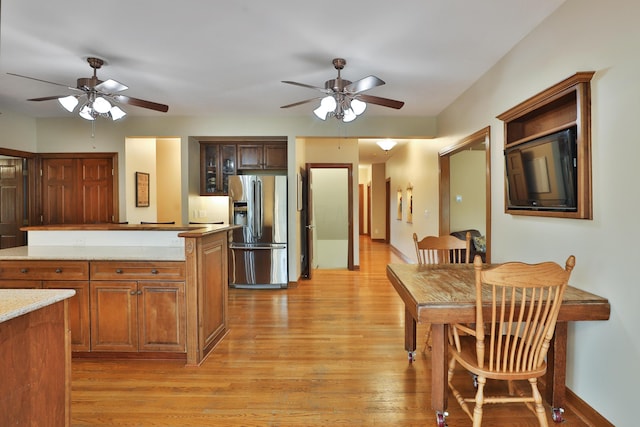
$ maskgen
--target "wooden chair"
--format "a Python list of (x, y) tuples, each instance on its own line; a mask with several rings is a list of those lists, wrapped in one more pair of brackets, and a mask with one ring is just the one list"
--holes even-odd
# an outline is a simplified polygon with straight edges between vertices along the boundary
[(437, 264), (460, 263), (469, 263), (471, 233), (467, 231), (465, 240), (461, 240), (453, 236), (448, 235), (442, 236), (427, 236), (419, 241), (416, 233), (412, 233), (419, 265), (420, 264)]
[[(469, 263), (469, 259), (471, 239), (471, 234), (468, 230), (465, 241), (451, 235), (437, 236), (427, 236), (418, 241), (417, 233), (413, 233), (413, 237), (418, 261), (419, 264), (448, 264)], [(425, 344), (423, 348), (423, 353), (430, 348), (429, 344), (431, 332), (430, 326), (425, 338)]]
[[(553, 262), (534, 264), (511, 262), (484, 270), (481, 258), (477, 255), (474, 260), (476, 291), (476, 322), (474, 328), (459, 324), (451, 325), (449, 333), (449, 351), (451, 355), (448, 373), (448, 386), (466, 414), (472, 419), (474, 427), (481, 426), (484, 404), (493, 403), (522, 402), (537, 415), (540, 426), (548, 426), (541, 395), (537, 386), (537, 379), (546, 373), (545, 358), (553, 335), (564, 292), (575, 263), (575, 256), (567, 258), (565, 269)], [(477, 378), (477, 390), (474, 398), (465, 398), (453, 385), (453, 378), (457, 362)], [(487, 379), (508, 381), (509, 395), (488, 397), (483, 394)], [(525, 396), (523, 392), (516, 395), (513, 380), (528, 380), (531, 388), (531, 396)], [(468, 402), (476, 402), (472, 414)]]

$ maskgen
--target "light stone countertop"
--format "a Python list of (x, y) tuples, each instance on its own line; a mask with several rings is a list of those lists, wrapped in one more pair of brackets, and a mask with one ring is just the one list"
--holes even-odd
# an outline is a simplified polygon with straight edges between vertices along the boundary
[(19, 247), (9, 248), (0, 250), (0, 260), (99, 260), (108, 261), (112, 260), (125, 261), (185, 261), (185, 253), (183, 247), (137, 246), (21, 246)]
[(1, 323), (47, 306), (71, 297), (75, 294), (75, 290), (69, 289), (0, 289), (0, 323)]

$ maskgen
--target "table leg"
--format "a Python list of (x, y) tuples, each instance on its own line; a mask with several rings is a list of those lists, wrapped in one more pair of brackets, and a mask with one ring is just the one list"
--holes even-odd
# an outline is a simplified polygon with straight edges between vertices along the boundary
[(415, 356), (416, 344), (416, 338), (417, 330), (416, 321), (413, 317), (409, 310), (405, 309), (405, 349), (408, 353), (409, 357), (409, 362), (413, 362)]
[(547, 354), (547, 372), (545, 376), (545, 398), (552, 408), (553, 421), (557, 422), (561, 422), (565, 404), (566, 384), (566, 361), (567, 339), (567, 332), (568, 326), (567, 322), (557, 322), (555, 332)]
[(448, 325), (444, 324), (432, 324), (431, 329), (432, 349), (431, 353), (432, 375), (432, 407), (437, 413), (446, 414), (447, 405), (448, 385), (447, 379), (448, 373), (447, 347), (447, 342), (446, 338)]

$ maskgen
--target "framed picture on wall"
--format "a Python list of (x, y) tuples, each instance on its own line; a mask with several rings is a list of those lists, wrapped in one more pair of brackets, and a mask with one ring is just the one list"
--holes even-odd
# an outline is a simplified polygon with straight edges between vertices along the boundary
[(140, 172), (136, 172), (135, 178), (136, 190), (136, 207), (149, 207), (149, 173)]

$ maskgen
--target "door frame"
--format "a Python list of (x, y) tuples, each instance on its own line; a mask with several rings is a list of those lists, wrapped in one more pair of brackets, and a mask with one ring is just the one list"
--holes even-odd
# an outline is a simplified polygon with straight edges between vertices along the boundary
[[(311, 179), (311, 169), (347, 169), (347, 176), (348, 210), (349, 214), (348, 219), (348, 243), (347, 266), (347, 270), (354, 271), (354, 239), (353, 235), (354, 229), (354, 217), (353, 208), (354, 204), (353, 185), (353, 165), (350, 163), (306, 163), (305, 167), (307, 180), (307, 190), (308, 198), (306, 208), (308, 212), (307, 219), (309, 222), (311, 215), (312, 201), (310, 185)], [(311, 239), (308, 239), (307, 245), (312, 245)], [(312, 252), (308, 251), (311, 257)], [(313, 268), (310, 264), (310, 270)]]
[(486, 161), (485, 176), (486, 194), (485, 213), (486, 225), (485, 223), (486, 237), (486, 262), (489, 263), (491, 259), (491, 163), (490, 140), (490, 126), (487, 126), (452, 145), (439, 151), (439, 168), (440, 172), (439, 183), (439, 235), (447, 235), (451, 232), (450, 227), (450, 160), (451, 156), (457, 153), (477, 147), (481, 146), (484, 148)]

